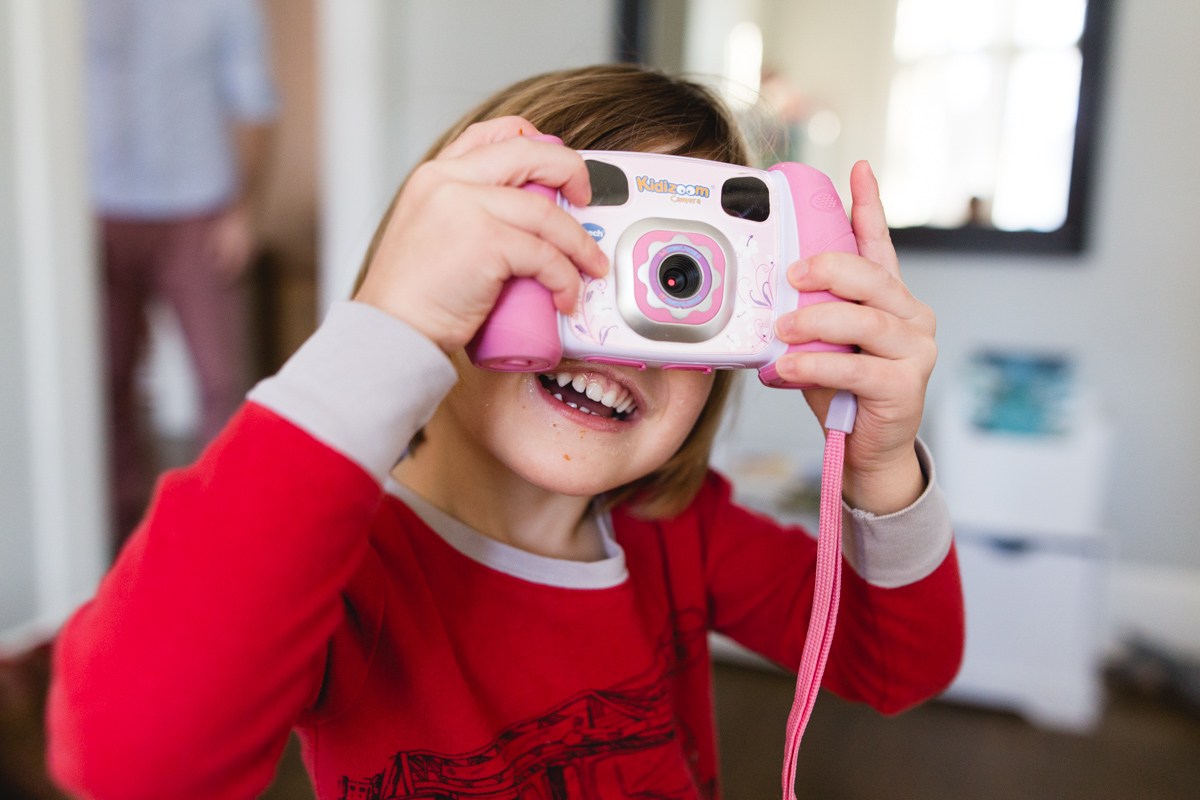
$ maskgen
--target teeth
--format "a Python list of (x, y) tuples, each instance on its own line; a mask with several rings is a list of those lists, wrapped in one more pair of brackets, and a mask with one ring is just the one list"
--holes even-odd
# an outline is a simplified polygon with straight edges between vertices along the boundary
[[(614, 414), (627, 414), (636, 409), (636, 404), (630, 391), (619, 384), (599, 375), (587, 373), (558, 372), (553, 374), (545, 373), (542, 377), (547, 379), (561, 388), (571, 386), (575, 391), (585, 395), (588, 399), (613, 409)], [(554, 398), (572, 408), (591, 414), (595, 413), (573, 402), (565, 401), (561, 392), (553, 393)]]

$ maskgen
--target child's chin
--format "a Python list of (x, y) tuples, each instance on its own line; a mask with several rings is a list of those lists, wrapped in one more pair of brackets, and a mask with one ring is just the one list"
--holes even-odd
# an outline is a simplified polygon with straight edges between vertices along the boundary
[(530, 482), (542, 488), (555, 493), (574, 497), (591, 496), (602, 494), (636, 479), (636, 475), (627, 477), (613, 465), (602, 465), (595, 463), (599, 458), (558, 453), (550, 458), (528, 460), (518, 465), (509, 465), (519, 474)]

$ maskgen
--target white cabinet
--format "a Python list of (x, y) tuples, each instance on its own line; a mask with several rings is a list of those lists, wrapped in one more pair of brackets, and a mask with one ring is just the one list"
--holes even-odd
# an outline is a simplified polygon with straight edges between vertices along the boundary
[(966, 602), (967, 640), (963, 666), (946, 698), (1016, 711), (1034, 723), (1060, 729), (1087, 730), (1098, 721), (1103, 699), (1099, 665), (1103, 635), (1103, 610), (1107, 560), (1103, 552), (1082, 547), (1056, 548), (1041, 540), (998, 540), (959, 532), (957, 543)]
[(945, 404), (936, 420), (935, 452), (939, 476), (954, 518), (966, 604), (967, 640), (963, 667), (946, 698), (1016, 711), (1037, 725), (1084, 731), (1097, 722), (1104, 703), (1100, 671), (1105, 625), (1106, 599), (1110, 554), (1102, 529), (1104, 489), (1109, 458), (1110, 432), (1098, 413), (1084, 403), (1074, 416), (1072, 431), (1060, 436), (1032, 437), (986, 433), (971, 427), (961, 394)]

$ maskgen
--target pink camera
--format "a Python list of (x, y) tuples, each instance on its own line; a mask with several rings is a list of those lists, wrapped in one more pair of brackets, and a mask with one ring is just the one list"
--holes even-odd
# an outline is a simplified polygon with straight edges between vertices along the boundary
[(785, 383), (773, 367), (781, 355), (797, 350), (854, 352), (852, 347), (815, 342), (791, 346), (774, 337), (776, 318), (805, 305), (841, 300), (828, 292), (799, 293), (786, 281), (786, 268), (797, 260), (825, 251), (858, 252), (853, 232), (831, 181), (817, 170), (796, 163), (781, 163), (765, 171), (694, 158), (628, 152), (580, 151), (590, 172), (593, 199), (589, 206), (577, 209), (545, 186), (527, 186), (557, 202), (583, 225), (609, 257), (613, 268), (605, 279), (584, 279), (581, 301), (571, 317), (558, 314), (548, 291), (532, 279), (512, 279), (467, 351), (476, 366), (497, 371), (540, 372), (553, 369), (562, 357), (627, 366), (698, 370), (754, 368), (764, 384), (784, 388), (808, 388)]

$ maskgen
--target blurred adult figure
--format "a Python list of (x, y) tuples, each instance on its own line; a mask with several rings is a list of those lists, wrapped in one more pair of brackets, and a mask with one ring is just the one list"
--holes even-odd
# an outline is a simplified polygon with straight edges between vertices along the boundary
[(270, 73), (264, 15), (256, 0), (88, 0), (90, 132), (94, 205), (101, 222), (106, 290), (113, 484), (120, 535), (126, 535), (141, 512), (148, 478), (139, 437), (135, 372), (147, 339), (146, 307), (153, 297), (164, 299), (178, 315), (202, 391), (202, 438), (211, 440), (239, 404), (243, 387), (244, 304), (238, 284), (254, 248), (254, 215), (278, 101)]

